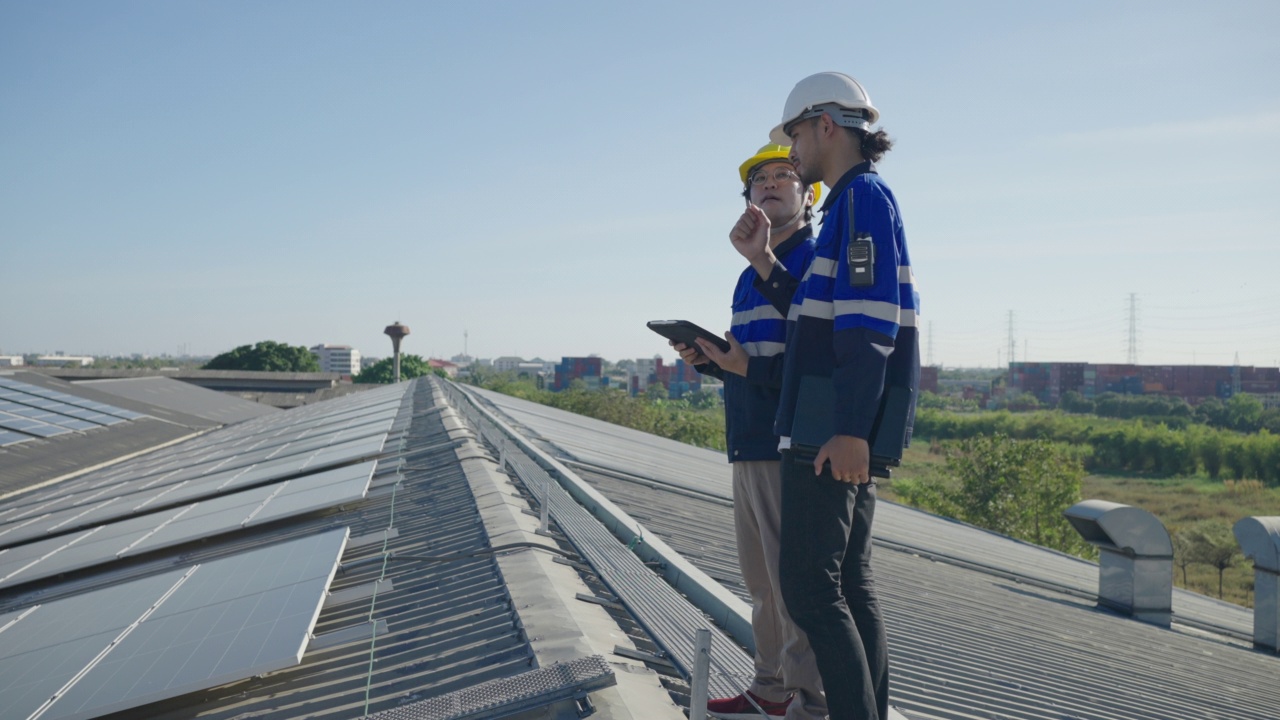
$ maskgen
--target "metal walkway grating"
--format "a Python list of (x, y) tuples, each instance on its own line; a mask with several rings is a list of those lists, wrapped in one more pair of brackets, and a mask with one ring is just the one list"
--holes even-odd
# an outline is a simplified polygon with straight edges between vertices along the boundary
[(586, 657), (533, 670), (512, 677), (497, 679), (424, 701), (388, 710), (369, 716), (370, 720), (468, 720), (474, 718), (504, 716), (546, 706), (556, 702), (574, 700), (588, 692), (615, 685), (616, 677), (612, 669), (601, 655)]
[(502, 448), (506, 461), (531, 491), (546, 499), (551, 517), (557, 522), (577, 551), (592, 565), (603, 581), (663, 649), (685, 678), (690, 678), (694, 663), (696, 630), (709, 629), (712, 637), (709, 687), (710, 697), (731, 697), (739, 694), (748, 686), (755, 674), (753, 661), (737, 644), (709, 621), (706, 615), (652, 570), (631, 550), (618, 541), (604, 525), (579, 504), (534, 460), (508, 439), (507, 434), (476, 408), (471, 400), (454, 387), (445, 385), (459, 411), (484, 439), (496, 448)]

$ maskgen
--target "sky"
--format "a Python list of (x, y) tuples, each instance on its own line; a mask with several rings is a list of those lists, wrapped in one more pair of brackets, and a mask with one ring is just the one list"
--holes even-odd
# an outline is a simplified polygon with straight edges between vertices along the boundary
[(737, 166), (763, 144), (795, 82), (817, 71), (845, 71), (865, 85), (895, 146), (878, 168), (899, 199), (921, 300), (922, 350), (932, 365), (992, 367), (1013, 360), (1125, 363), (1132, 344), (1142, 364), (1280, 364), (1280, 2), (1074, 2), (600, 2), (58, 1), (0, 0), (0, 353), (210, 355), (260, 341), (353, 345), (368, 357), (390, 354), (382, 328), (398, 320), (411, 328), (402, 350), (425, 356), (601, 356), (612, 359), (675, 355), (644, 322), (680, 318), (723, 332), (741, 260), (727, 238), (742, 209)]

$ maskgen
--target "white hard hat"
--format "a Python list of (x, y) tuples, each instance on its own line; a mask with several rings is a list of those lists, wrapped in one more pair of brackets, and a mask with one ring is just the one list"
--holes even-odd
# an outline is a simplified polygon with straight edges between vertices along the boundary
[(822, 72), (804, 78), (793, 88), (786, 101), (781, 122), (770, 132), (770, 139), (776, 144), (790, 144), (790, 139), (786, 131), (787, 127), (798, 120), (830, 114), (838, 125), (869, 131), (879, 118), (879, 112), (873, 105), (866, 91), (854, 78), (839, 72)]

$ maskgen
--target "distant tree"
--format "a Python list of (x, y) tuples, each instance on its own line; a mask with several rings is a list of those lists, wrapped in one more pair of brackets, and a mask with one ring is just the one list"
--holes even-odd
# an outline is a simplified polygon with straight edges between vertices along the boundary
[(1020, 412), (1033, 411), (1039, 409), (1041, 405), (1040, 401), (1033, 394), (1023, 392), (1009, 398), (1002, 404), (1011, 411)]
[(1225, 570), (1237, 564), (1241, 556), (1239, 548), (1230, 526), (1222, 520), (1207, 520), (1194, 524), (1187, 532), (1187, 540), (1189, 544), (1189, 554), (1193, 561), (1209, 565), (1218, 570), (1219, 583), (1218, 590), (1219, 599), (1223, 596), (1223, 577)]
[(668, 399), (669, 395), (667, 388), (661, 383), (652, 383), (645, 388), (645, 395), (648, 401), (652, 403), (659, 403)]
[[(368, 384), (388, 384), (394, 382), (394, 356), (383, 359), (364, 369), (353, 379), (353, 383)], [(440, 369), (431, 367), (428, 361), (417, 355), (408, 354), (401, 356), (401, 371), (400, 376), (402, 381), (429, 374), (436, 374), (442, 377), (447, 377), (447, 373)]]
[(203, 369), (287, 372), (319, 372), (320, 368), (317, 360), (307, 348), (269, 341), (261, 341), (254, 345), (244, 345), (217, 356), (204, 365)]
[(1260, 422), (1261, 428), (1266, 430), (1273, 435), (1280, 435), (1280, 407), (1274, 407), (1264, 411), (1260, 418)]
[(1063, 511), (1080, 500), (1081, 484), (1084, 473), (1080, 460), (1065, 448), (1045, 440), (1014, 440), (1002, 434), (975, 436), (960, 443), (958, 452), (947, 459), (948, 472), (957, 482), (948, 485), (945, 481), (894, 483), (895, 491), (909, 503), (1007, 535), (1066, 552), (1088, 554), (1089, 548), (1062, 515)]
[(1225, 403), (1228, 426), (1238, 431), (1248, 433), (1255, 432), (1261, 427), (1260, 422), (1264, 409), (1261, 400), (1252, 395), (1242, 393), (1231, 396)]
[(1078, 392), (1072, 390), (1062, 394), (1060, 401), (1060, 407), (1064, 412), (1082, 414), (1093, 413), (1095, 409), (1095, 403), (1091, 400), (1084, 397)]
[(1187, 528), (1168, 527), (1173, 548), (1175, 565), (1180, 568), (1183, 574), (1183, 587), (1189, 587), (1187, 572), (1187, 567), (1195, 561), (1192, 545)]
[(687, 396), (688, 405), (696, 409), (711, 409), (721, 406), (721, 400), (718, 392), (707, 389), (701, 389), (695, 392), (691, 393)]
[(1228, 424), (1225, 404), (1221, 399), (1214, 397), (1205, 400), (1198, 405), (1195, 410), (1195, 414), (1197, 421), (1210, 425), (1218, 427), (1227, 427)]

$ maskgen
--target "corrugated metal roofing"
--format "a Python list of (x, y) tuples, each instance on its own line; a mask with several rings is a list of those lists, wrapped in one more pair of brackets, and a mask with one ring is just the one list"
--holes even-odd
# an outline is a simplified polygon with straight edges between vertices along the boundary
[(130, 422), (11, 445), (0, 448), (0, 499), (7, 494), (90, 468), (158, 448), (181, 439), (191, 437), (198, 433), (198, 429), (145, 418)]
[[(1181, 591), (1174, 595), (1176, 619), (1220, 630), (1227, 635), (1154, 627), (1095, 608), (1097, 565), (891, 503), (878, 506), (874, 563), (889, 628), (893, 661), (893, 703), (915, 718), (1280, 718), (1280, 658), (1253, 650), (1233, 638), (1253, 627), (1249, 610)], [(731, 516), (723, 503), (730, 495), (729, 470), (723, 456), (494, 393), (479, 392), (516, 425), (537, 436), (559, 457), (580, 463), (578, 470), (627, 512), (650, 519), (650, 529), (713, 576), (727, 577), (736, 570)], [(741, 593), (740, 579), (725, 584)]]
[[(566, 678), (570, 667), (601, 667), (588, 657), (604, 656), (617, 677), (592, 676), (592, 695), (600, 718), (679, 718), (671, 697), (688, 691), (668, 680), (665, 689), (648, 669), (614, 653), (614, 645), (653, 650), (653, 642), (626, 613), (573, 597), (594, 594), (606, 605), (613, 599), (598, 579), (531, 549), (490, 556), (488, 547), (518, 539), (569, 549), (553, 523), (551, 539), (535, 535), (537, 498), (496, 471), (499, 448), (478, 446), (474, 433), (444, 402), (439, 380), (429, 379), (374, 391), (404, 394), (366, 498), (226, 535), (0, 590), (0, 614), (45, 601), (337, 527), (350, 527), (351, 540), (301, 665), (120, 713), (113, 717), (358, 717), (368, 712), (396, 711), (400, 717), (451, 717), (447, 707), (481, 707), (478, 717), (494, 717), (515, 708), (574, 713), (573, 686), (529, 692), (530, 670), (563, 662)], [(973, 718), (1280, 718), (1280, 657), (1259, 653), (1223, 635), (1147, 625), (1095, 608), (1096, 566), (889, 503), (881, 503), (874, 561), (891, 637), (895, 705), (914, 718), (957, 720)], [(697, 567), (740, 594), (728, 496), (728, 468), (722, 456), (505, 397), (485, 394), (525, 432), (644, 524), (644, 532), (678, 550)], [(277, 428), (300, 419), (325, 417), (327, 432), (370, 414), (362, 405), (375, 397), (350, 397), (246, 421), (89, 476), (107, 482), (135, 473), (151, 479), (182, 471), (178, 457), (196, 458), (209, 467), (232, 466), (305, 439)], [(511, 694), (515, 704), (495, 705), (481, 687)], [(444, 564), (415, 558), (468, 555)], [(645, 612), (665, 610), (644, 599)], [(1212, 615), (1212, 602), (1195, 612)]]
[(151, 404), (141, 399), (124, 397), (106, 392), (89, 384), (73, 383), (39, 372), (17, 372), (8, 376), (17, 381), (78, 396), (86, 399), (117, 406), (172, 423), (194, 428), (212, 428), (224, 424), (216, 420), (184, 412), (180, 409)]
[[(308, 417), (359, 418), (343, 408), (366, 404), (372, 397), (411, 390), (403, 398), (366, 497), (337, 508), (292, 515), (226, 535), (153, 551), (0, 590), (0, 614), (165, 572), (180, 564), (202, 562), (339, 527), (350, 528), (351, 539), (316, 625), (316, 634), (299, 665), (251, 679), (127, 710), (108, 717), (211, 718), (355, 717), (402, 708), (406, 717), (453, 717), (436, 711), (465, 696), (498, 714), (520, 706), (539, 714), (551, 707), (575, 707), (582, 692), (590, 689), (601, 718), (676, 720), (680, 714), (655, 674), (639, 663), (613, 654), (614, 646), (648, 646), (634, 623), (619, 625), (602, 606), (574, 600), (574, 593), (592, 593), (575, 568), (526, 549), (495, 556), (487, 551), (498, 537), (535, 537), (536, 522), (519, 511), (529, 505), (454, 420), (428, 381), (417, 381), (260, 418), (212, 432), (164, 452), (139, 458), (52, 490), (53, 499), (98, 483), (167, 477), (192, 461), (201, 467), (249, 462), (236, 457), (297, 442), (295, 434), (276, 432), (275, 425)], [(0, 501), (0, 507), (29, 507), (30, 496)], [(625, 672), (600, 675), (600, 657)], [(480, 686), (491, 688), (477, 700), (474, 693), (456, 693)], [(530, 674), (532, 669), (558, 666), (565, 670)], [(494, 691), (512, 693), (511, 703), (492, 696)], [(431, 709), (414, 703), (437, 699)], [(240, 444), (246, 433), (255, 444)], [(429, 560), (451, 555), (449, 562)]]
[(166, 377), (130, 378), (95, 380), (76, 383), (81, 387), (88, 387), (119, 398), (143, 402), (153, 407), (160, 407), (212, 421), (221, 425), (231, 424), (263, 415), (279, 412), (277, 408), (193, 385)]

